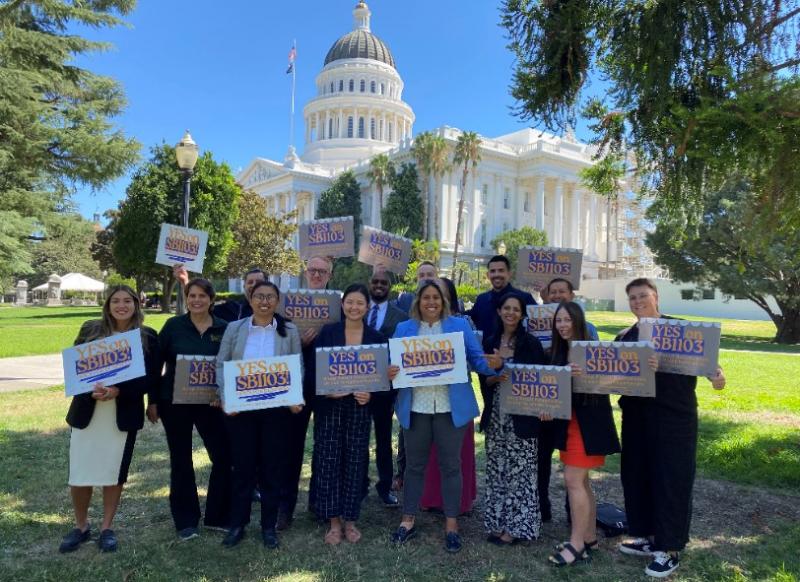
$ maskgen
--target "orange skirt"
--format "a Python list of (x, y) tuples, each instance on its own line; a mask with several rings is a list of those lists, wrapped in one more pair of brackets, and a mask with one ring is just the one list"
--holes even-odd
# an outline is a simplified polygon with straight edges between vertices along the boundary
[(567, 430), (566, 450), (560, 452), (560, 460), (566, 465), (590, 469), (600, 467), (604, 465), (605, 455), (587, 455), (579, 426), (574, 411), (573, 412)]

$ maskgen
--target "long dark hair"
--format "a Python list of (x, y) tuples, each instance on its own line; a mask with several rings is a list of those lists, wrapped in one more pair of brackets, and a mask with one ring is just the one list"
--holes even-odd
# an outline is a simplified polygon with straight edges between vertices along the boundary
[(450, 314), (460, 314), (457, 290), (455, 284), (451, 279), (444, 277), (440, 279), (444, 284), (448, 297), (450, 305)]
[[(254, 296), (256, 289), (266, 286), (274, 290), (279, 303), (280, 299), (280, 292), (277, 286), (269, 281), (263, 280), (255, 283), (250, 292), (250, 299)], [(277, 323), (276, 330), (279, 336), (284, 337), (287, 335), (286, 328), (286, 324), (287, 320), (277, 312), (277, 306), (274, 315), (274, 317)]]
[(209, 314), (213, 312), (214, 305), (214, 301), (216, 294), (212, 283), (206, 279), (198, 277), (189, 281), (184, 290), (184, 293), (187, 299), (192, 286), (196, 286), (202, 290), (210, 299), (210, 304), (208, 310)]
[(510, 300), (514, 300), (518, 302), (522, 313), (522, 318), (518, 324), (514, 334), (514, 345), (520, 345), (525, 339), (526, 330), (524, 322), (526, 315), (526, 306), (522, 297), (518, 293), (510, 292), (505, 294), (500, 298), (495, 316), (495, 335), (492, 341), (493, 344), (499, 344), (504, 330), (504, 325), (498, 311)]
[(574, 302), (562, 302), (556, 310), (553, 317), (553, 321), (551, 355), (551, 363), (558, 365), (565, 365), (568, 360), (569, 342), (563, 339), (556, 329), (555, 322), (559, 312), (563, 309), (568, 313), (572, 321), (572, 340), (577, 341), (587, 340), (586, 321), (583, 310), (580, 305)]
[[(79, 335), (78, 342), (83, 343), (110, 336), (116, 333), (115, 326), (115, 321), (110, 312), (110, 301), (114, 294), (121, 291), (125, 292), (133, 299), (134, 305), (134, 311), (128, 331), (142, 327), (144, 318), (144, 313), (141, 307), (139, 296), (132, 288), (126, 285), (117, 285), (109, 288), (107, 292), (105, 301), (102, 308), (102, 315), (101, 319), (87, 322)], [(143, 350), (149, 351), (149, 344), (143, 341)]]

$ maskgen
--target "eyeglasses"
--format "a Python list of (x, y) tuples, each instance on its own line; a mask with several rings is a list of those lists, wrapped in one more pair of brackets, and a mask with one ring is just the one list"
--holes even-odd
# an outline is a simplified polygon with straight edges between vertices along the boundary
[(306, 270), (309, 275), (318, 276), (324, 276), (329, 274), (330, 272), (329, 271), (324, 269), (308, 268)]
[(255, 301), (260, 303), (269, 301), (270, 302), (276, 301), (278, 297), (274, 294), (262, 294), (254, 294), (252, 297)]

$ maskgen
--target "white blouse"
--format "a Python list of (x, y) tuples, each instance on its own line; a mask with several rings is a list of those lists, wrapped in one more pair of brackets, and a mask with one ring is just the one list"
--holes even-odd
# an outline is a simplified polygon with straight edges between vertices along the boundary
[[(412, 388), (412, 402), (411, 411), (426, 414), (442, 413), (451, 412), (448, 386), (444, 385), (436, 385), (432, 386), (420, 386)], [(441, 320), (431, 325), (425, 322), (420, 322), (419, 331), (419, 336), (442, 334), (442, 329)]]

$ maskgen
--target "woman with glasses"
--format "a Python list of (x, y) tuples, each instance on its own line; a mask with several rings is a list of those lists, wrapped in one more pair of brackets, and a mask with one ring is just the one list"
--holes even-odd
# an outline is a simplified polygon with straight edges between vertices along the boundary
[[(261, 490), (261, 524), (262, 540), (265, 547), (275, 549), (279, 544), (276, 529), (281, 480), (285, 463), (285, 438), (291, 413), (299, 413), (303, 406), (289, 406), (227, 414), (226, 420), (232, 454), (232, 487), (230, 528), (222, 543), (226, 547), (235, 547), (245, 537), (245, 527), (249, 521), (252, 493), (257, 481)], [(226, 361), (272, 357), (302, 353), (297, 327), (276, 312), (280, 295), (278, 288), (272, 282), (258, 281), (252, 288), (249, 298), (253, 316), (229, 324), (225, 331), (217, 358), (217, 379), (220, 389), (224, 391), (224, 365)]]

